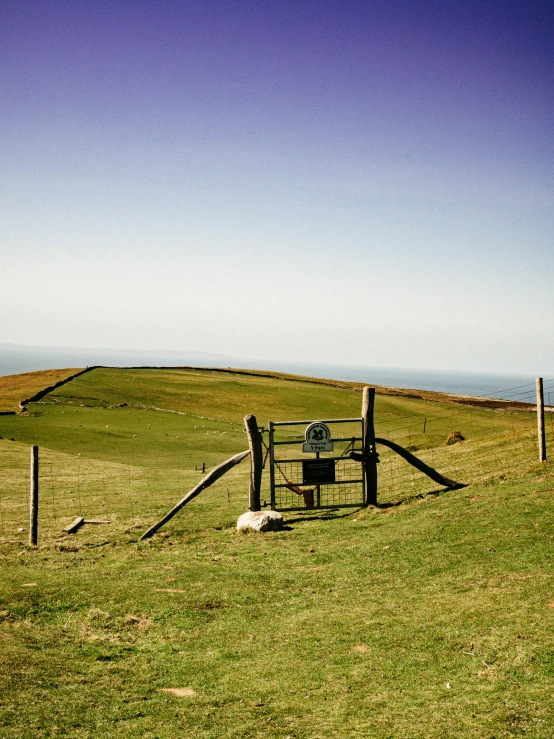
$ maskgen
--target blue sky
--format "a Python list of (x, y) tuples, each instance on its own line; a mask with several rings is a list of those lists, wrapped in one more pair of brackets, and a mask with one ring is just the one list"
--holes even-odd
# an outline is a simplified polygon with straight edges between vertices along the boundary
[(1, 121), (0, 253), (3, 277), (0, 342), (199, 351), (303, 361), (547, 374), (554, 372), (553, 227), (553, 6), (546, 2), (86, 2), (4, 2), (0, 8), (0, 99)]

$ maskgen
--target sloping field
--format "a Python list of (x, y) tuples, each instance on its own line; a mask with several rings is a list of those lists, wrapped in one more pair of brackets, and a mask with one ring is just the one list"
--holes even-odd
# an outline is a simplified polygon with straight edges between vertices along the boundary
[(69, 369), (63, 369), (45, 370), (14, 375), (0, 377), (0, 412), (15, 412), (19, 411), (19, 405), (20, 401), (31, 397), (42, 390), (68, 378), (80, 371), (80, 369), (71, 368)]
[[(10, 739), (29, 737), (169, 737), (314, 739), (352, 737), (384, 739), (528, 737), (548, 739), (554, 734), (552, 711), (554, 598), (552, 567), (554, 471), (550, 463), (537, 464), (532, 414), (460, 406), (444, 401), (378, 394), (376, 405), (376, 434), (394, 439), (442, 471), (468, 484), (463, 490), (445, 491), (387, 452), (381, 454), (379, 508), (290, 513), (285, 531), (267, 535), (238, 534), (234, 523), (247, 504), (247, 464), (238, 467), (185, 508), (158, 536), (139, 543), (141, 532), (200, 479), (202, 461), (209, 467), (246, 446), (241, 417), (252, 411), (259, 421), (359, 416), (362, 393), (351, 387), (302, 382), (299, 378), (275, 378), (190, 370), (122, 370), (96, 369), (59, 388), (29, 408), (28, 416), (0, 416), (0, 640), (0, 737)], [(39, 549), (26, 547), (29, 444), (41, 447), (41, 517)], [(61, 528), (79, 512), (112, 520), (111, 524), (83, 527), (74, 537), (60, 537)], [(446, 447), (447, 436), (458, 429), (466, 440)]]
[[(153, 369), (131, 370), (99, 368), (77, 378), (55, 390), (37, 403), (29, 404), (29, 416), (0, 419), (0, 432), (2, 436), (92, 458), (146, 465), (162, 457), (165, 464), (175, 463), (194, 452), (212, 456), (214, 462), (228, 452), (236, 452), (244, 447), (243, 418), (246, 413), (254, 413), (263, 426), (269, 421), (334, 417), (355, 417), (360, 415), (362, 385), (354, 386), (350, 383), (319, 384), (300, 378), (275, 378), (258, 374), (236, 373), (196, 369)], [(406, 444), (414, 449), (437, 447), (443, 444), (451, 431), (459, 429), (468, 440), (495, 431), (520, 431), (534, 428), (532, 414), (461, 406), (439, 393), (427, 400), (399, 395), (382, 394), (378, 391), (376, 403), (376, 434), (399, 441), (406, 438)], [(170, 442), (179, 436), (181, 443), (173, 448)], [(218, 433), (220, 438), (204, 438)]]
[[(193, 369), (156, 369), (128, 370), (99, 368), (80, 376), (29, 406), (27, 415), (0, 416), (0, 436), (30, 445), (40, 445), (44, 483), (50, 492), (43, 504), (44, 526), (58, 527), (58, 519), (84, 514), (94, 517), (107, 512), (121, 520), (156, 511), (160, 515), (200, 479), (203, 467), (210, 468), (247, 447), (242, 417), (252, 411), (261, 425), (278, 420), (356, 417), (361, 413), (361, 388), (347, 383), (322, 384), (297, 378)], [(375, 418), (377, 435), (397, 442), (452, 479), (465, 483), (515, 476), (535, 459), (534, 420), (532, 413), (472, 407), (451, 402), (438, 393), (433, 400), (378, 393)], [(379, 501), (390, 504), (436, 490), (438, 486), (381, 445)], [(4, 482), (4, 518), (10, 530), (24, 526), (28, 487), (26, 473), (17, 472)], [(451, 447), (444, 444), (452, 431), (460, 431), (466, 441)], [(262, 495), (269, 501), (268, 478), (265, 474)], [(217, 488), (225, 490), (225, 478)]]

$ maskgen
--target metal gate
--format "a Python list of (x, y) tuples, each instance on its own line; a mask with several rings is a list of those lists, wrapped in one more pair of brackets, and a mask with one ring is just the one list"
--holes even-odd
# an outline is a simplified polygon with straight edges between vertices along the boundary
[[(351, 451), (361, 455), (363, 442), (362, 418), (348, 418), (317, 421), (268, 422), (269, 442), (271, 506), (273, 510), (286, 511), (304, 509), (323, 509), (345, 507), (359, 507), (364, 505), (364, 475), (361, 461), (349, 457)], [(298, 433), (301, 426), (307, 427), (303, 437), (299, 437)], [(309, 438), (310, 431), (313, 438)]]

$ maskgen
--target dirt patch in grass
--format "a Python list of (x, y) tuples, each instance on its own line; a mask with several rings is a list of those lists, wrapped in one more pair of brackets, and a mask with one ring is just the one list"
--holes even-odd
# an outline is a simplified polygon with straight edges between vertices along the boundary
[(177, 697), (193, 697), (197, 695), (195, 690), (191, 688), (161, 688), (159, 692), (163, 692), (171, 694)]

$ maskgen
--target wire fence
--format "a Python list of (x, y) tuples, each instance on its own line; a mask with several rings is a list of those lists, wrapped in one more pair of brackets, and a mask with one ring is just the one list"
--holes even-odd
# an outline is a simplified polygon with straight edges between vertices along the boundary
[[(162, 516), (202, 478), (202, 469), (168, 468), (147, 468), (74, 457), (41, 447), (39, 462), (39, 518), (40, 538), (60, 534), (71, 521), (81, 516), (87, 520), (106, 521), (131, 527), (146, 527)], [(30, 448), (22, 445), (0, 442), (0, 541), (23, 540), (29, 527), (30, 469)], [(219, 484), (224, 489), (231, 484), (236, 499), (237, 479), (248, 474), (246, 469)], [(244, 504), (248, 499), (248, 486), (243, 484), (237, 487), (243, 490)]]
[[(428, 406), (421, 414), (389, 413), (376, 417), (376, 435), (404, 446), (423, 461), (449, 478), (465, 484), (510, 479), (538, 464), (536, 396), (535, 382), (491, 394), (503, 398), (498, 402), (488, 402), (489, 395), (478, 405), (472, 398), (471, 403), (454, 404), (447, 409), (441, 408), (430, 414)], [(436, 485), (389, 449), (381, 446), (379, 472), (379, 501), (390, 503), (431, 491)], [(547, 446), (554, 444), (554, 380), (546, 380), (544, 384), (545, 412), (545, 429)]]
[[(535, 384), (530, 384), (502, 391), (505, 405), (487, 405), (415, 403), (408, 414), (404, 408), (396, 413), (389, 403), (381, 409), (377, 395), (375, 422), (376, 435), (399, 444), (447, 477), (466, 484), (510, 479), (538, 464)], [(169, 509), (202, 478), (202, 468), (154, 468), (88, 459), (41, 448), (39, 523), (42, 536), (59, 534), (74, 517), (115, 521), (128, 527), (149, 526)], [(29, 524), (30, 450), (24, 445), (3, 440), (0, 444), (0, 542), (20, 541), (25, 538)], [(383, 445), (377, 445), (380, 454), (378, 499), (381, 504), (390, 505), (437, 490), (439, 486)], [(248, 462), (217, 484), (224, 505), (234, 503), (245, 511), (248, 498)], [(544, 382), (547, 448), (554, 449), (554, 379)], [(265, 466), (261, 500), (270, 501), (268, 466)], [(291, 505), (302, 507), (305, 503), (291, 491)], [(337, 489), (334, 493), (346, 501), (347, 490)]]

